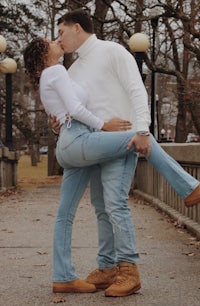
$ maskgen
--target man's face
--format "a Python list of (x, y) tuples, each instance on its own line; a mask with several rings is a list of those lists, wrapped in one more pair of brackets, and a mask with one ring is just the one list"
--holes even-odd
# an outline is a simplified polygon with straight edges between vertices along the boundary
[(60, 44), (56, 41), (48, 41), (49, 43), (49, 53), (53, 55), (52, 56), (55, 58), (58, 58), (64, 55), (64, 53), (63, 49)]
[(78, 33), (77, 28), (78, 30), (77, 24), (67, 25), (66, 25), (63, 23), (62, 23), (58, 25), (58, 30), (59, 36), (57, 41), (59, 42), (65, 53), (71, 53), (75, 51), (79, 46), (78, 38), (77, 35)]

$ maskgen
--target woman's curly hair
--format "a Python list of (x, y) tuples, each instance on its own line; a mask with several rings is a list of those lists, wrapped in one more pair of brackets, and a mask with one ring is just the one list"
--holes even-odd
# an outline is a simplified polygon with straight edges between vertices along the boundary
[(42, 71), (47, 67), (47, 62), (49, 49), (49, 45), (48, 41), (42, 38), (39, 37), (35, 39), (25, 48), (24, 55), (25, 71), (27, 75), (28, 75), (31, 86), (34, 91), (38, 90), (39, 86), (39, 82)]

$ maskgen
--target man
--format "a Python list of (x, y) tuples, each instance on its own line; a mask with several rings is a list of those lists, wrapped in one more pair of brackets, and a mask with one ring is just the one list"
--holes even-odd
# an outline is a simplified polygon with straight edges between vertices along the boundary
[[(135, 144), (137, 151), (149, 155), (150, 151), (149, 126), (150, 121), (147, 98), (147, 94), (145, 89), (136, 63), (132, 55), (121, 46), (115, 43), (98, 40), (94, 34), (91, 19), (85, 10), (78, 10), (67, 13), (58, 20), (59, 35), (59, 42), (66, 53), (78, 52), (79, 57), (69, 69), (69, 75), (89, 93), (89, 102), (87, 108), (105, 121), (115, 117), (119, 117), (133, 122), (133, 129), (138, 132), (135, 137)], [(100, 167), (93, 167), (90, 175), (91, 187), (91, 201), (95, 208), (98, 222), (99, 248), (97, 260), (100, 269), (94, 271), (87, 277), (86, 281), (95, 285), (97, 289), (106, 289), (105, 296), (124, 296), (129, 295), (140, 289), (141, 285), (138, 270), (136, 264), (139, 257), (135, 247), (135, 238), (130, 209), (127, 202), (129, 192), (133, 177), (133, 170), (136, 166), (138, 157), (137, 154), (131, 154), (126, 157), (110, 162), (104, 164)], [(57, 259), (59, 253), (55, 239), (54, 246), (54, 255)], [(59, 273), (55, 272), (60, 268), (54, 266), (54, 275)], [(119, 176), (120, 172), (124, 174)]]
[[(66, 53), (77, 52), (79, 57), (72, 65), (69, 70), (70, 76), (89, 93), (89, 100), (87, 108), (106, 122), (115, 117), (119, 117), (133, 123), (132, 127), (136, 134), (133, 138), (137, 151), (150, 156), (150, 145), (149, 128), (150, 120), (146, 92), (136, 63), (132, 55), (117, 43), (98, 40), (93, 33), (93, 28), (89, 15), (83, 10), (78, 10), (67, 13), (58, 20), (59, 36), (58, 40)], [(139, 290), (141, 286), (138, 270), (136, 264), (139, 256), (135, 248), (135, 238), (130, 209), (127, 202), (128, 195), (137, 161), (137, 154), (131, 154), (125, 157), (93, 167), (73, 170), (69, 177), (64, 171), (62, 187), (63, 194), (72, 189), (76, 192), (70, 192), (69, 196), (73, 210), (73, 216), (68, 216), (72, 221), (79, 200), (86, 186), (88, 178), (90, 175), (91, 189), (91, 201), (95, 208), (98, 225), (99, 249), (97, 259), (99, 268), (88, 275), (85, 281), (99, 289), (105, 289), (105, 296), (127, 296)], [(54, 251), (54, 292), (89, 292), (85, 283), (81, 281), (81, 287), (72, 281), (77, 277), (71, 263), (70, 240), (66, 234), (67, 230), (60, 225), (65, 212), (61, 211), (60, 216), (57, 220), (55, 228)], [(180, 183), (177, 191), (181, 188), (185, 192), (182, 196), (188, 205), (197, 203), (200, 199), (200, 186), (199, 182), (187, 174), (182, 183), (187, 187), (187, 193)], [(173, 175), (173, 167), (169, 163), (166, 172)], [(180, 178), (183, 172), (178, 170)], [(60, 202), (65, 202), (64, 195)], [(161, 158), (164, 164), (165, 158)], [(174, 167), (177, 167), (173, 162)]]

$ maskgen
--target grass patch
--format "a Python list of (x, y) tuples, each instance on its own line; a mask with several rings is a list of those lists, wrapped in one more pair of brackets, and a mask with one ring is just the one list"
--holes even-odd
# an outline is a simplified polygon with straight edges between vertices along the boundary
[(48, 185), (60, 185), (61, 183), (62, 176), (48, 176), (47, 173), (47, 168), (48, 156), (46, 155), (41, 155), (40, 160), (40, 162), (38, 162), (37, 166), (31, 166), (31, 159), (29, 155), (22, 155), (19, 160), (18, 165), (18, 187), (25, 188), (34, 188), (43, 186)]

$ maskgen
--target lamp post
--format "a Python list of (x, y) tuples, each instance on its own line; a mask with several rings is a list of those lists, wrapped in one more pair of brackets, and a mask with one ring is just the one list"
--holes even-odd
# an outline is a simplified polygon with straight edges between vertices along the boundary
[(161, 137), (160, 141), (163, 142), (165, 142), (166, 138), (165, 137), (165, 132), (166, 132), (164, 128), (162, 128), (161, 131)]
[(156, 136), (158, 137), (154, 137), (158, 140), (160, 139), (160, 129), (159, 114), (159, 98), (158, 94), (155, 94), (155, 104), (156, 112), (155, 110), (156, 116)]
[(171, 129), (169, 129), (171, 128), (167, 129), (167, 139), (170, 143), (171, 135)]
[[(155, 82), (155, 73), (154, 68), (153, 66), (151, 77), (151, 120), (150, 131), (154, 136), (155, 132)], [(155, 51), (156, 35), (156, 31), (158, 23), (158, 18), (156, 15), (155, 17), (151, 19), (151, 25), (153, 30), (152, 41), (152, 63), (154, 66), (155, 62)]]
[(150, 45), (149, 40), (146, 34), (140, 33), (136, 33), (132, 35), (129, 40), (129, 46), (131, 50), (131, 51), (135, 53), (135, 57), (138, 67), (139, 70), (143, 80), (144, 82), (143, 67), (144, 55)]
[[(6, 146), (11, 150), (13, 149), (12, 134), (12, 74), (16, 72), (17, 66), (17, 65), (14, 59), (8, 57), (1, 61), (0, 62), (0, 72), (1, 72), (6, 75), (5, 79), (6, 83)], [(7, 44), (5, 39), (1, 34), (0, 37), (0, 53), (4, 52), (6, 50)]]

